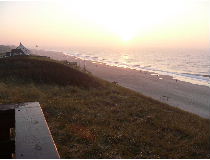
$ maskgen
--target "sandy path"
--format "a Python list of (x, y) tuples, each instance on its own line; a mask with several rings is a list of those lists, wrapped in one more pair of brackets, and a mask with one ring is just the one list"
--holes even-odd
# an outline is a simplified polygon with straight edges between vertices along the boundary
[[(99, 64), (93, 63), (89, 61), (86, 61), (86, 69), (96, 76), (111, 82), (116, 81), (122, 86), (129, 88), (154, 99), (161, 101), (168, 104), (182, 109), (186, 111), (194, 113), (202, 117), (210, 119), (210, 88), (205, 86), (197, 85), (181, 81), (177, 81), (173, 79), (169, 76), (161, 76), (151, 75), (151, 73), (147, 72), (133, 70), (109, 66), (103, 64)], [(77, 61), (82, 68), (84, 65), (84, 61), (77, 59), (73, 57), (64, 55), (60, 52), (40, 52), (39, 50), (38, 54), (52, 57), (54, 59), (60, 60)]]

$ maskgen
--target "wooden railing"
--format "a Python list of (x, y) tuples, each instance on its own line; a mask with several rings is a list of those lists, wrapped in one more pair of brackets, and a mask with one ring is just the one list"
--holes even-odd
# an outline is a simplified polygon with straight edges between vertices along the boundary
[(55, 159), (60, 158), (51, 134), (39, 103), (37, 102), (29, 102), (31, 103), (26, 103), (10, 105), (0, 105), (0, 158), (12, 158), (23, 159), (21, 158), (28, 159)]

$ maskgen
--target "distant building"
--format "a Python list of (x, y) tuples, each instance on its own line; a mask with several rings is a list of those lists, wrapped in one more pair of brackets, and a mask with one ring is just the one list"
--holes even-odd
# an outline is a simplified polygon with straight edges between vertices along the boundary
[(30, 55), (31, 54), (30, 51), (31, 50), (29, 50), (25, 47), (24, 47), (21, 42), (20, 44), (16, 49), (12, 49), (11, 52), (6, 52), (4, 55), (4, 57), (16, 56), (25, 55)]

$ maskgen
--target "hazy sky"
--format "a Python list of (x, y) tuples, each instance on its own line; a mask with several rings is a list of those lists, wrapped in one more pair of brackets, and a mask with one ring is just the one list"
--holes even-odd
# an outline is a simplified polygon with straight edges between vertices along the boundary
[(133, 47), (156, 47), (201, 48), (209, 48), (210, 42), (210, 28), (209, 24), (210, 16), (210, 1), (206, 0), (82, 0), (52, 1), (16, 1), (4, 2), (0, 1), (0, 44), (12, 44), (17, 45), (20, 41), (27, 46), (33, 47), (37, 44), (43, 47), (48, 47), (95, 46), (122, 47), (126, 46)]

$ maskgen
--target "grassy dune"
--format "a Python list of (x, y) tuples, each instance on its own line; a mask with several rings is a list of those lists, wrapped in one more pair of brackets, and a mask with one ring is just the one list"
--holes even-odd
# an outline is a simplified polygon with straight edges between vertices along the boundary
[(146, 97), (135, 92), (99, 79), (81, 71), (60, 62), (41, 57), (31, 57), (16, 57), (4, 59), (0, 59), (0, 103), (3, 104), (33, 101), (39, 101), (42, 107), (59, 152), (62, 158), (210, 158), (210, 121), (197, 116)]
[(29, 56), (20, 56), (22, 57), (15, 56), (17, 57), (13, 57), (1, 59), (0, 66), (2, 68), (0, 72), (0, 79), (5, 80), (12, 80), (16, 81), (16, 80), (24, 82), (34, 82), (40, 84), (55, 84), (64, 86), (68, 85), (72, 85), (86, 88), (99, 86), (99, 82), (94, 78), (89, 75), (83, 73), (64, 64), (63, 63), (54, 61), (44, 57)]

